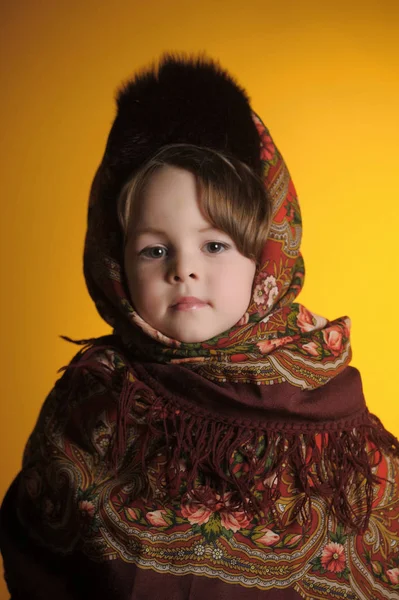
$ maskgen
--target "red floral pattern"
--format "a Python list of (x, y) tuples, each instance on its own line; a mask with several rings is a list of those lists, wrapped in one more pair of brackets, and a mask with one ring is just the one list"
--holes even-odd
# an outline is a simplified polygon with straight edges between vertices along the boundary
[(167, 514), (165, 510), (155, 510), (157, 511), (147, 512), (146, 514), (146, 518), (151, 525), (156, 526), (166, 526), (169, 524), (168, 523), (163, 516)]
[(329, 327), (323, 330), (323, 337), (326, 344), (329, 349), (336, 357), (341, 353), (343, 344), (343, 332), (341, 327), (337, 326), (332, 326), (334, 327)]
[(206, 506), (197, 501), (188, 498), (181, 508), (181, 512), (182, 516), (186, 519), (192, 524), (196, 524), (201, 525), (207, 523), (212, 514), (212, 510), (208, 509)]
[(95, 507), (93, 503), (89, 501), (84, 500), (79, 503), (78, 507), (80, 510), (82, 516), (86, 518), (86, 516), (90, 518), (94, 516), (95, 512)]
[(309, 354), (313, 356), (317, 356), (318, 354), (318, 345), (314, 342), (310, 342), (308, 343), (303, 345), (302, 348), (304, 350)]
[(345, 552), (343, 545), (332, 542), (325, 546), (322, 552), (321, 559), (321, 563), (324, 568), (328, 571), (335, 573), (341, 573), (345, 568), (346, 563)]
[(395, 568), (387, 570), (387, 576), (391, 584), (395, 585), (399, 584), (399, 568)]
[(263, 355), (271, 352), (277, 348), (285, 345), (293, 341), (293, 337), (285, 336), (285, 337), (266, 340), (257, 343), (257, 345)]
[(297, 319), (297, 323), (300, 331), (304, 333), (313, 331), (317, 329), (320, 329), (326, 326), (327, 322), (325, 318), (315, 314), (306, 309), (304, 306), (300, 305), (298, 314)]
[[(260, 537), (255, 538), (258, 545), (268, 546), (272, 546), (276, 544), (280, 540), (280, 536), (272, 530), (268, 528), (264, 528), (259, 531), (260, 535), (261, 533)], [(293, 537), (298, 538), (298, 535)]]

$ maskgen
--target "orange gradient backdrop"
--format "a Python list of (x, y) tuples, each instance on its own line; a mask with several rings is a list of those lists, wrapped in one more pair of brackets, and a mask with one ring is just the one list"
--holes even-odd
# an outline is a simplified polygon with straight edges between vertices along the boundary
[[(397, 343), (398, 239), (399, 80), (398, 3), (380, 2), (259, 1), (161, 0), (103, 2), (70, 0), (2, 0), (1, 5), (2, 31), (1, 100), (1, 365), (1, 498), (19, 469), (24, 444), (35, 423), (41, 404), (57, 378), (56, 369), (67, 363), (78, 348), (59, 339), (59, 333), (78, 338), (101, 335), (110, 331), (98, 315), (86, 290), (82, 270), (82, 254), (89, 187), (102, 153), (115, 112), (114, 93), (120, 82), (167, 51), (205, 52), (227, 68), (249, 92), (254, 108), (265, 121), (284, 156), (297, 187), (304, 217), (303, 251), (307, 272), (305, 287), (299, 299), (313, 311), (332, 318), (348, 314), (353, 321), (353, 365), (361, 370), (368, 405), (392, 432), (399, 436)], [(3, 584), (0, 598), (8, 598)]]

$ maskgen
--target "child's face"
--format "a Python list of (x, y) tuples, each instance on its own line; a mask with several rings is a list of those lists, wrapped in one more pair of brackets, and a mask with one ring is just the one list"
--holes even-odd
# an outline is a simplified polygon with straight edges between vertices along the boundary
[(198, 342), (207, 340), (233, 326), (244, 314), (249, 304), (255, 270), (255, 262), (239, 253), (232, 239), (225, 233), (212, 227), (200, 211), (197, 200), (198, 192), (195, 177), (191, 172), (171, 166), (165, 166), (156, 171), (148, 181), (139, 208), (135, 206), (135, 216), (129, 227), (125, 256), (125, 268), (132, 302), (135, 309), (146, 322), (165, 335), (183, 342)]

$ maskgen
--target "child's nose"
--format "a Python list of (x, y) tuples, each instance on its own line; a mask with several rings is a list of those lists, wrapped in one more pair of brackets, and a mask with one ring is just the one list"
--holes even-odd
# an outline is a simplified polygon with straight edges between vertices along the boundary
[(186, 279), (188, 278), (197, 279), (197, 277), (195, 273), (191, 273), (186, 276), (183, 274), (175, 274), (173, 278), (174, 281), (178, 282), (182, 282)]
[(198, 268), (194, 265), (194, 261), (188, 257), (182, 257), (176, 256), (173, 261), (171, 261), (170, 267), (168, 273), (168, 277), (169, 281), (174, 283), (179, 282), (183, 282), (187, 280), (194, 279), (198, 279), (199, 274), (198, 272)]

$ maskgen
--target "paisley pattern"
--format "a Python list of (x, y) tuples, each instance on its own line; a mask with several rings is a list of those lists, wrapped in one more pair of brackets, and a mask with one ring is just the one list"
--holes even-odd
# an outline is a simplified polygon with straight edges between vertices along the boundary
[[(180, 575), (189, 573), (207, 577), (217, 577), (225, 582), (267, 590), (293, 586), (305, 599), (344, 598), (363, 600), (399, 597), (399, 460), (386, 453), (372, 471), (383, 479), (373, 492), (373, 509), (367, 529), (363, 534), (349, 533), (328, 511), (328, 500), (313, 496), (309, 513), (297, 510), (303, 498), (298, 491), (294, 474), (287, 466), (280, 482), (277, 510), (261, 517), (250, 514), (234, 503), (228, 490), (222, 496), (210, 489), (206, 490), (215, 502), (202, 502), (186, 493), (183, 484), (173, 501), (168, 497), (165, 476), (166, 459), (162, 452), (155, 452), (148, 468), (149, 490), (140, 463), (135, 461), (140, 430), (146, 422), (148, 406), (156, 400), (146, 390), (136, 394), (134, 426), (130, 428), (124, 464), (117, 474), (111, 469), (107, 456), (114, 436), (116, 419), (115, 406), (101, 380), (88, 371), (85, 375), (86, 386), (79, 382), (79, 394), (68, 404), (62, 401), (65, 397), (66, 373), (46, 400), (37, 426), (26, 448), (20, 495), (20, 516), (41, 542), (57, 552), (81, 549), (93, 562), (122, 561), (159, 572)], [(242, 448), (234, 451), (232, 458), (233, 471), (238, 478), (247, 467)], [(266, 471), (260, 478), (255, 479), (257, 489), (274, 489), (278, 479)], [(364, 484), (354, 485), (351, 493), (361, 500), (365, 498)], [(372, 464), (376, 448), (369, 442), (367, 449)], [(182, 458), (179, 468), (184, 480), (186, 464)], [(109, 365), (110, 353), (97, 359)], [(112, 355), (113, 366), (121, 366), (118, 356)], [(321, 445), (321, 434), (315, 433), (315, 443)], [(265, 442), (259, 437), (259, 448)], [(67, 388), (73, 390), (70, 379)], [(205, 483), (199, 478), (199, 488)]]

